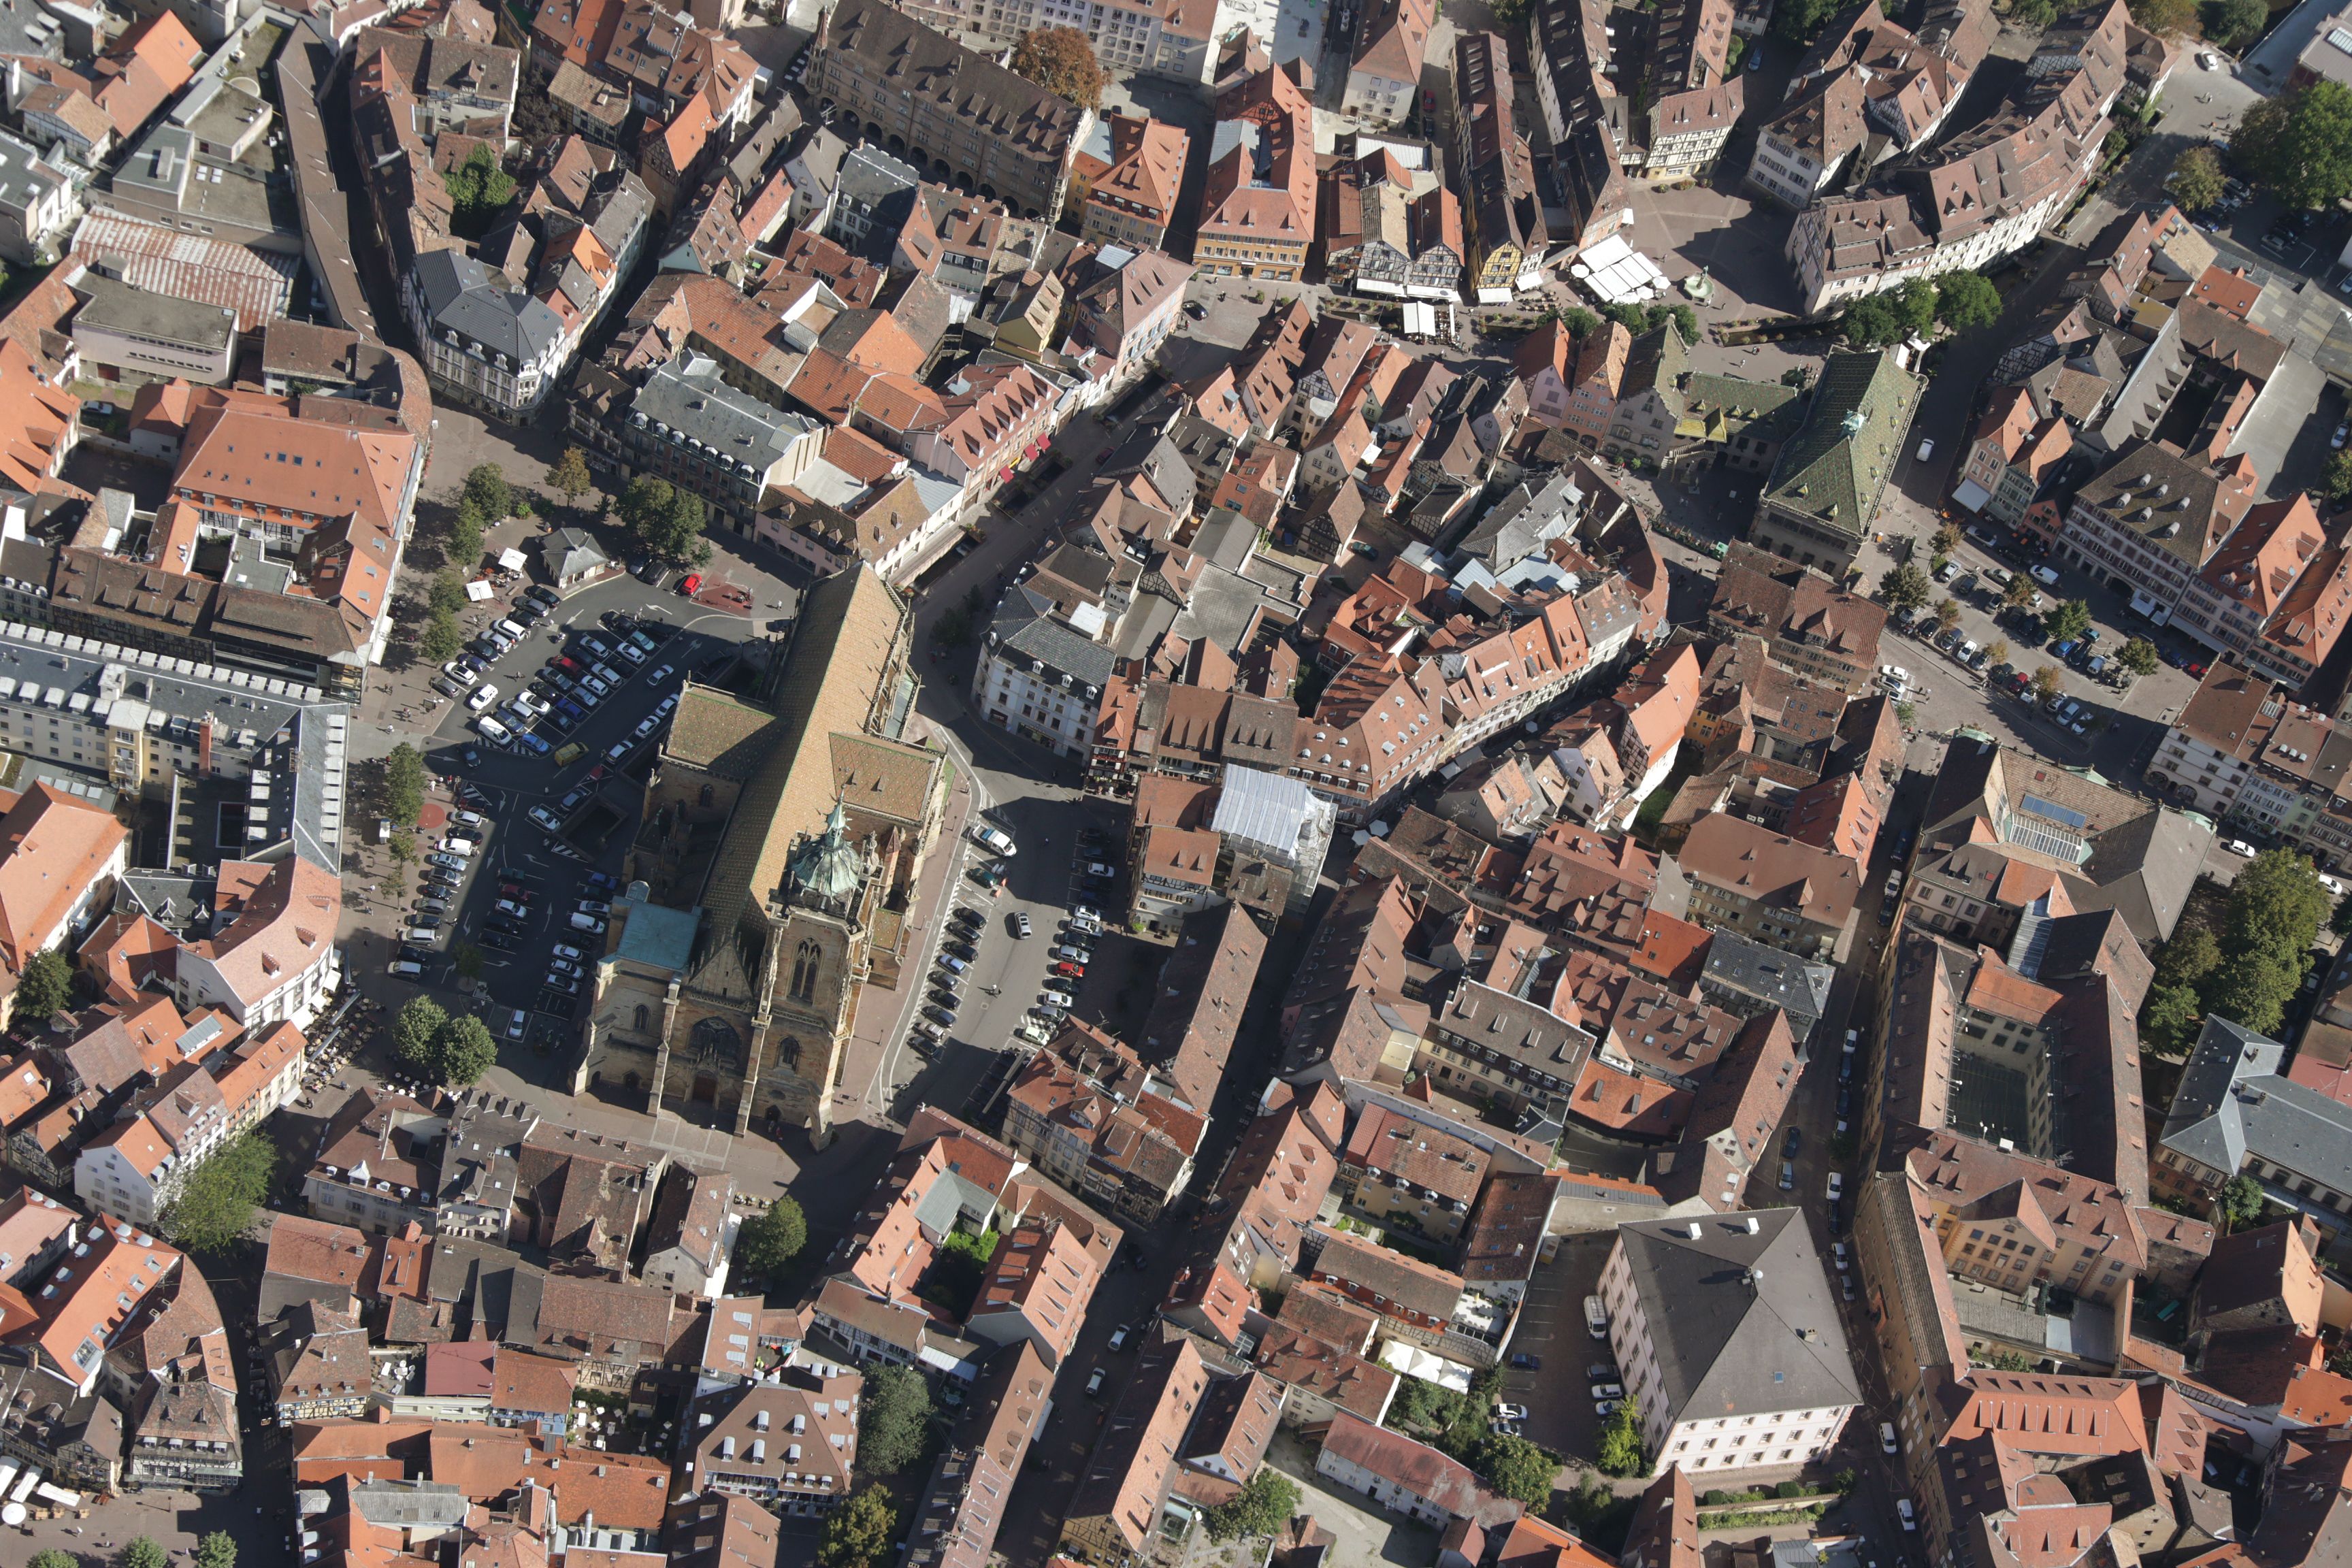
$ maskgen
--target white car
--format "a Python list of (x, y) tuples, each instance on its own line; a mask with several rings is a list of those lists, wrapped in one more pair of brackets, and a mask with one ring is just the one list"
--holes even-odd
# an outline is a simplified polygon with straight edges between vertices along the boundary
[(1895, 1455), (1898, 1453), (1898, 1444), (1895, 1426), (1890, 1423), (1882, 1423), (1879, 1427), (1879, 1435), (1883, 1454)]
[(1898, 693), (1907, 689), (1910, 683), (1910, 674), (1905, 667), (1889, 664), (1881, 666), (1879, 673), (1882, 683), (1891, 691)]
[(967, 837), (974, 843), (998, 856), (1011, 858), (1016, 854), (1016, 847), (1013, 840), (1000, 829), (986, 824), (975, 824), (967, 829)]
[(473, 691), (467, 700), (468, 708), (478, 714), (488, 709), (498, 700), (499, 689), (495, 683), (484, 683)]
[(2214, 71), (2221, 68), (2221, 60), (2211, 50), (2200, 50), (2197, 58), (2200, 68), (2207, 71)]
[(459, 809), (450, 812), (448, 819), (467, 828), (487, 828), (488, 820), (479, 814), (469, 810)]
[(511, 738), (512, 732), (497, 719), (486, 712), (474, 721), (475, 726), (483, 738), (496, 744), (506, 744)]
[(479, 673), (461, 660), (454, 660), (442, 667), (442, 672), (461, 685), (470, 688), (479, 680)]
[(1916, 452), (1916, 460), (1923, 462), (1929, 460), (1936, 446), (1932, 437), (1922, 437)]
[(1048, 988), (1040, 992), (1040, 1000), (1044, 1005), (1060, 1008), (1066, 1012), (1073, 1005), (1073, 998), (1066, 993)]
[(2250, 859), (2256, 857), (2257, 851), (2252, 846), (2241, 839), (2234, 839), (2228, 841), (2226, 847), (2230, 852)]
[(1842, 1198), (1843, 1189), (1843, 1173), (1833, 1171), (1828, 1174), (1826, 1194), (1830, 1200), (1834, 1201)]
[(2029, 568), (2029, 574), (2047, 587), (2055, 587), (2060, 580), (2060, 574), (2056, 570), (2045, 564), (2036, 564)]

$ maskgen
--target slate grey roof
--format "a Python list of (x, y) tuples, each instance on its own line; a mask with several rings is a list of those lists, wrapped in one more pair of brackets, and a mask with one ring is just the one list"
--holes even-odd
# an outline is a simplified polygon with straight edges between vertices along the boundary
[(989, 628), (990, 642), (1009, 663), (1033, 659), (1043, 663), (1048, 675), (1066, 674), (1097, 692), (1106, 686), (1115, 666), (1111, 648), (1091, 641), (1049, 616), (1050, 601), (1028, 588), (1017, 585), (1006, 593)]
[(372, 1525), (405, 1530), (436, 1527), (450, 1530), (464, 1522), (469, 1503), (464, 1493), (453, 1484), (417, 1480), (371, 1479), (352, 1483), (349, 1490), (352, 1510)]
[(1295, 855), (1300, 837), (1318, 816), (1318, 798), (1302, 781), (1237, 764), (1228, 764), (1225, 769), (1212, 827), (1217, 832)]
[(816, 426), (814, 420), (782, 411), (725, 384), (716, 359), (691, 351), (663, 364), (635, 395), (631, 412), (667, 426), (671, 431), (699, 443), (716, 456), (763, 473)]
[(1570, 531), (1582, 499), (1567, 472), (1561, 470), (1540, 484), (1522, 480), (1476, 522), (1457, 544), (1457, 553), (1475, 558), (1495, 572), (1504, 571), (1542, 548), (1545, 543)]
[(1618, 1236), (1656, 1356), (1669, 1421), (1847, 1405), (1860, 1403), (1859, 1386), (1825, 1269), (1799, 1210), (1779, 1209), (1620, 1226)]
[(563, 335), (563, 322), (549, 306), (525, 292), (499, 288), (478, 260), (452, 250), (427, 252), (417, 259), (415, 272), (436, 332), (452, 331), (491, 353), (504, 353), (517, 366), (534, 361)]
[(1814, 1023), (1826, 1012), (1836, 971), (1833, 965), (1809, 962), (1725, 930), (1717, 930), (1710, 940), (1701, 978), (1702, 987), (1730, 991), (1739, 996), (1779, 1006), (1789, 1015), (1793, 1033), (1801, 1043)]
[(2252, 1158), (2314, 1177), (2337, 1190), (2352, 1183), (2352, 1108), (2286, 1079), (2282, 1070), (2284, 1046), (2211, 1014), (2184, 1071), (2161, 1137), (2162, 1147), (2226, 1173), (2235, 1173)]

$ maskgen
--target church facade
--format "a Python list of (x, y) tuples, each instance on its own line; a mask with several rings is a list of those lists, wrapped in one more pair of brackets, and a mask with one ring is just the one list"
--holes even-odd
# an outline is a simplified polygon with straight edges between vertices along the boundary
[(644, 816), (627, 873), (666, 915), (699, 906), (689, 942), (633, 941), (639, 916), (625, 919), (600, 973), (579, 1083), (644, 1091), (649, 1110), (666, 1107), (744, 1132), (803, 1128), (821, 1142), (830, 1134), (832, 1092), (841, 1084), (858, 1002), (869, 982), (895, 984), (911, 932), (906, 918), (924, 859), (937, 836), (948, 777), (943, 752), (903, 739), (916, 692), (908, 605), (879, 576), (864, 565), (826, 579), (805, 595), (801, 616), (757, 701), (688, 683), (647, 784)]

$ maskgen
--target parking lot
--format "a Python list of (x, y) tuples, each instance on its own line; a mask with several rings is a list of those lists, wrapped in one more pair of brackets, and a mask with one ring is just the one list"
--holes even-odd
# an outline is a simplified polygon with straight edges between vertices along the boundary
[[(1522, 1428), (1527, 1438), (1575, 1462), (1589, 1463), (1596, 1452), (1601, 1423), (1590, 1388), (1597, 1380), (1588, 1369), (1612, 1358), (1609, 1345), (1590, 1336), (1583, 1310), (1584, 1297), (1595, 1293), (1613, 1241), (1612, 1232), (1594, 1231), (1566, 1235), (1552, 1263), (1538, 1268), (1531, 1279), (1507, 1357), (1503, 1399), (1529, 1408)], [(1523, 1355), (1541, 1363), (1534, 1370), (1511, 1363)]]
[(687, 674), (714, 675), (735, 659), (735, 645), (677, 628), (655, 611), (613, 612), (584, 625), (572, 614), (548, 614), (518, 639), (478, 640), (439, 678), (462, 693), (427, 742), (427, 768), (449, 780), (447, 805), (428, 806), (425, 822), (441, 830), (436, 840), (420, 834), (423, 889), (404, 912), (403, 947), (394, 963), (416, 963), (420, 972), (393, 971), (425, 984), (446, 984), (462, 944), (478, 949), (489, 1022), (503, 1044), (551, 1052), (571, 1038), (571, 1020), (588, 987), (642, 800), (642, 786)]

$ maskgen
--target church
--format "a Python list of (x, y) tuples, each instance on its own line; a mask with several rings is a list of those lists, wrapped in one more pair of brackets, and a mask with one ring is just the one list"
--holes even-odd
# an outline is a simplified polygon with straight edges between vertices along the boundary
[(937, 837), (948, 775), (943, 751), (903, 739), (919, 688), (910, 659), (912, 618), (906, 600), (862, 563), (813, 586), (757, 700), (688, 681), (646, 786), (643, 819), (627, 867), (632, 896), (614, 902), (614, 938), (600, 973), (576, 1086), (644, 1093), (647, 1110), (667, 1109), (742, 1133), (803, 1128), (821, 1144), (829, 1137), (832, 1091), (840, 1087), (857, 1004), (869, 981), (895, 986), (915, 935), (906, 918), (925, 857)]

